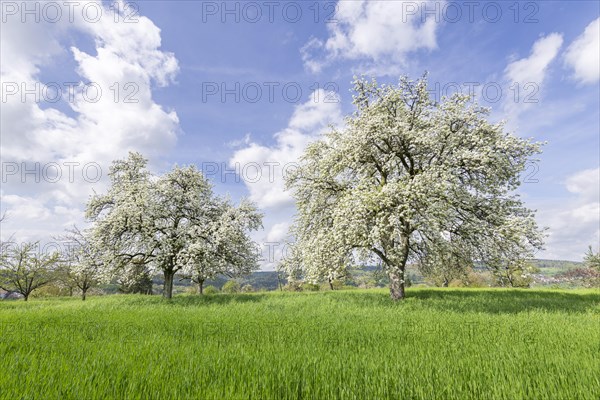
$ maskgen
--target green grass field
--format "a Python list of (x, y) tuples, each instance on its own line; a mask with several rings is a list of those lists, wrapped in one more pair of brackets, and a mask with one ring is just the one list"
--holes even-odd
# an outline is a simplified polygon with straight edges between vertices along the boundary
[(0, 398), (5, 399), (330, 399), (600, 399), (600, 292), (596, 290), (559, 291), (543, 290), (409, 289), (406, 301), (392, 304), (385, 290), (291, 293), (276, 292), (232, 295), (220, 294), (202, 297), (187, 295), (166, 301), (157, 296), (111, 296), (90, 298), (85, 303), (75, 298), (0, 302)]

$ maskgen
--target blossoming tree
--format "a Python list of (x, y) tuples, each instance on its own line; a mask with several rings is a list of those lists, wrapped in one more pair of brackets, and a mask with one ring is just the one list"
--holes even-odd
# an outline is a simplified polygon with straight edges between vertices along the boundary
[(288, 186), (295, 195), (298, 213), (293, 230), (305, 275), (310, 278), (326, 275), (330, 269), (337, 270), (349, 257), (364, 261), (380, 259), (390, 279), (390, 293), (393, 300), (405, 298), (405, 269), (409, 262), (429, 263), (449, 257), (458, 260), (479, 261), (494, 269), (520, 263), (542, 246), (542, 235), (535, 222), (533, 213), (524, 206), (514, 191), (520, 184), (519, 176), (532, 156), (540, 151), (540, 145), (504, 132), (503, 125), (489, 123), (486, 118), (489, 111), (472, 102), (468, 96), (457, 94), (436, 103), (429, 98), (426, 77), (415, 81), (402, 77), (398, 85), (380, 85), (374, 80), (356, 79), (354, 83), (356, 111), (347, 118), (344, 129), (333, 129), (322, 138), (307, 147), (297, 170), (288, 176)]
[[(163, 297), (171, 298), (174, 276), (178, 272), (190, 273), (197, 265), (198, 260), (190, 256), (195, 248), (217, 246), (209, 255), (220, 256), (226, 253), (240, 252), (252, 243), (247, 236), (249, 231), (258, 227), (262, 217), (250, 203), (245, 202), (238, 208), (213, 194), (212, 186), (202, 173), (193, 166), (176, 168), (161, 176), (153, 176), (146, 170), (147, 160), (137, 153), (130, 153), (128, 159), (114, 162), (109, 173), (111, 185), (106, 194), (94, 196), (87, 205), (87, 217), (94, 223), (93, 236), (96, 246), (104, 249), (104, 260), (112, 274), (121, 272), (134, 265), (147, 264), (152, 270), (162, 272), (164, 277)], [(229, 257), (227, 267), (235, 268), (257, 269), (256, 260), (246, 258), (236, 264)], [(242, 214), (252, 221), (241, 225), (229, 216)], [(214, 225), (220, 225), (221, 229), (215, 229)]]
[(102, 252), (91, 244), (91, 233), (87, 230), (82, 230), (75, 226), (67, 231), (67, 233), (60, 238), (64, 243), (68, 251), (62, 256), (59, 274), (69, 287), (81, 290), (82, 300), (86, 300), (87, 292), (99, 283), (103, 278)]
[(262, 215), (258, 213), (255, 205), (244, 199), (238, 207), (233, 207), (227, 199), (219, 203), (219, 216), (201, 229), (206, 233), (197, 235), (197, 240), (192, 240), (186, 250), (188, 258), (188, 271), (192, 281), (198, 285), (198, 293), (203, 295), (203, 285), (206, 280), (222, 275), (232, 278), (249, 274), (256, 269), (259, 258), (259, 252), (255, 243), (251, 241), (247, 232), (259, 229), (262, 225)]

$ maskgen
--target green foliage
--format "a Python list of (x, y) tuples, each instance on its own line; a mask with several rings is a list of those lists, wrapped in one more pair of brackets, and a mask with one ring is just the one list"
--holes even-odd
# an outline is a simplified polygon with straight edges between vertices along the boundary
[(344, 285), (344, 281), (335, 279), (330, 282), (330, 287), (334, 290), (341, 290)]
[(119, 284), (119, 292), (126, 294), (152, 294), (152, 275), (144, 263), (131, 263), (126, 277), (122, 277), (118, 280)]
[(419, 265), (419, 270), (428, 282), (437, 287), (447, 287), (449, 286), (453, 287), (462, 286), (463, 281), (470, 266), (460, 263), (453, 262), (447, 258), (433, 262), (421, 263)]
[(203, 289), (203, 293), (206, 295), (210, 295), (214, 294), (219, 293), (219, 289), (214, 286), (210, 285), (209, 285), (204, 288)]
[(595, 269), (600, 272), (600, 252), (594, 252), (591, 245), (590, 245), (584, 257), (584, 261), (587, 267), (590, 268)]
[(56, 279), (55, 271), (60, 262), (59, 253), (45, 254), (39, 252), (39, 242), (29, 242), (19, 245), (15, 243), (2, 242), (0, 252), (0, 288), (6, 291), (19, 293), (23, 296), (25, 301), (27, 301), (32, 292), (49, 284)]
[(303, 289), (303, 283), (300, 281), (290, 281), (292, 282), (288, 282), (283, 288), (284, 291), (293, 292), (301, 292)]
[(240, 285), (237, 281), (233, 280), (228, 280), (223, 286), (221, 290), (225, 293), (237, 293), (241, 291), (241, 289)]
[(307, 282), (302, 284), (302, 288), (303, 290), (315, 292), (320, 290), (320, 284), (310, 283)]
[(567, 283), (573, 284), (578, 287), (595, 288), (600, 288), (600, 271), (593, 268), (575, 268), (559, 274), (557, 276)]
[(470, 270), (466, 275), (462, 282), (465, 287), (478, 288), (482, 288), (491, 286), (490, 283), (491, 277), (490, 279), (489, 274), (484, 273), (480, 273)]
[(459, 273), (455, 274), (441, 275), (429, 275), (428, 281), (433, 283), (436, 287), (465, 287), (480, 288), (493, 286), (494, 281), (485, 276), (489, 276), (489, 272), (477, 272), (468, 266), (467, 268), (461, 269)]
[(570, 291), (489, 289), (411, 289), (404, 304), (391, 304), (385, 290), (330, 291), (304, 294), (280, 292), (206, 296), (175, 296), (169, 303), (157, 296), (130, 295), (90, 297), (85, 303), (75, 298), (0, 303), (0, 354), (6, 355), (0, 375), (1, 398), (14, 399), (354, 399), (476, 400), (485, 399), (597, 399), (600, 295), (597, 290)]
[(30, 298), (58, 297), (61, 296), (72, 296), (72, 290), (57, 282), (53, 282), (41, 287), (37, 289), (31, 293)]
[(519, 261), (518, 262), (506, 263), (493, 269), (493, 272), (496, 278), (496, 285), (503, 287), (529, 288), (533, 280), (531, 274), (539, 272), (539, 270), (532, 262)]

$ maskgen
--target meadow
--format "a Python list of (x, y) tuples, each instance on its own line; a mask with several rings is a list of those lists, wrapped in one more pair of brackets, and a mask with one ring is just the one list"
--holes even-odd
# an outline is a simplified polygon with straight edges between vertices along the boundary
[(293, 399), (599, 399), (600, 393), (600, 290), (539, 290), (410, 288), (404, 302), (392, 303), (386, 290), (357, 290), (299, 293), (275, 292), (242, 294), (180, 295), (168, 301), (158, 296), (122, 295), (92, 297), (84, 302), (75, 298), (0, 302), (0, 399)]

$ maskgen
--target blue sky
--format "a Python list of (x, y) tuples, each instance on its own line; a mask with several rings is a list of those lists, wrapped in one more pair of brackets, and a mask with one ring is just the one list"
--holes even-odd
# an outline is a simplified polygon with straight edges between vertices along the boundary
[[(354, 74), (370, 74), (382, 82), (395, 82), (402, 73), (417, 79), (426, 70), (433, 93), (460, 87), (464, 93), (472, 86), (479, 102), (492, 108), (492, 120), (507, 119), (507, 129), (518, 135), (548, 142), (538, 163), (531, 166), (520, 192), (530, 207), (538, 210), (538, 223), (550, 228), (546, 249), (539, 257), (580, 260), (588, 245), (598, 247), (600, 208), (598, 197), (600, 134), (599, 44), (600, 4), (593, 1), (489, 2), (460, 3), (439, 1), (425, 3), (420, 1), (264, 2), (143, 1), (129, 3), (96, 3), (88, 9), (103, 11), (97, 22), (75, 7), (72, 22), (65, 8), (54, 23), (51, 2), (39, 2), (39, 23), (23, 11), (20, 2), (2, 1), (2, 105), (2, 208), (10, 216), (2, 225), (2, 238), (13, 233), (28, 240), (58, 233), (65, 227), (83, 221), (82, 206), (92, 191), (105, 189), (106, 178), (92, 182), (79, 176), (71, 182), (65, 178), (65, 163), (97, 163), (105, 172), (111, 160), (125, 155), (128, 150), (139, 150), (150, 158), (153, 170), (163, 171), (174, 164), (218, 165), (219, 171), (210, 175), (220, 193), (230, 193), (235, 199), (249, 195), (265, 212), (265, 229), (254, 237), (261, 243), (283, 241), (294, 211), (293, 201), (282, 189), (281, 166), (295, 161), (307, 142), (317, 139), (330, 123), (341, 125), (343, 115), (352, 112), (350, 84)], [(63, 178), (53, 183), (43, 175), (40, 183), (22, 174), (22, 162), (62, 165)], [(21, 97), (22, 82), (29, 85), (57, 82), (64, 95), (54, 104), (45, 98)], [(96, 83), (102, 88), (102, 100), (93, 103), (82, 99), (81, 88), (75, 89), (74, 100), (67, 100), (65, 82)], [(237, 179), (229, 173), (223, 180), (220, 171), (238, 166), (261, 165), (261, 179), (251, 179), (251, 167)], [(123, 103), (128, 92), (137, 104)], [(233, 91), (222, 99), (223, 87)], [(136, 94), (124, 87), (134, 83)], [(273, 180), (268, 174), (269, 165), (273, 165)], [(115, 83), (120, 93), (115, 101)]]

